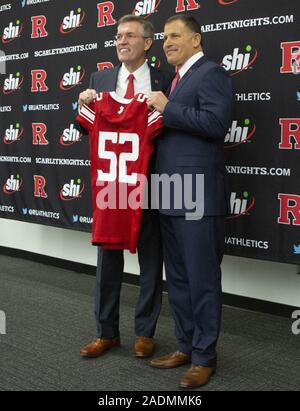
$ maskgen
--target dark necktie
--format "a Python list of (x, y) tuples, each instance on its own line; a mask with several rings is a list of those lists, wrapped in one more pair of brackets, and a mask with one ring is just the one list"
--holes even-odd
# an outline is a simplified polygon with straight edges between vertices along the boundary
[(173, 92), (177, 85), (180, 80), (180, 75), (178, 71), (177, 73), (173, 80), (171, 84), (171, 87), (169, 95), (171, 95), (172, 91)]
[(132, 74), (131, 73), (128, 77), (128, 83), (127, 90), (124, 96), (124, 98), (128, 99), (132, 99), (134, 96), (134, 75)]

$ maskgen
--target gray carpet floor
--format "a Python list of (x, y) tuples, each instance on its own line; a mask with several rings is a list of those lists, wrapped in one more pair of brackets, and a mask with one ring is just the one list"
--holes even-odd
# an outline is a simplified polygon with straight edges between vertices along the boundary
[[(0, 335), (0, 390), (51, 390), (140, 391), (178, 391), (178, 382), (188, 366), (170, 370), (160, 370), (151, 368), (145, 359), (137, 359), (132, 354), (134, 335), (133, 327), (134, 305), (137, 299), (138, 287), (124, 284), (122, 290), (120, 322), (121, 326), (121, 348), (115, 348), (99, 359), (85, 359), (80, 357), (79, 349), (93, 338), (95, 328), (93, 312), (95, 277), (62, 269), (26, 260), (0, 255), (0, 309), (6, 313), (6, 335)], [(300, 335), (296, 336), (291, 333), (291, 319), (270, 315), (225, 307), (223, 311), (222, 328), (218, 349), (219, 356), (217, 373), (204, 390), (300, 390)], [(174, 325), (170, 314), (166, 294), (156, 334), (157, 349), (156, 355), (163, 355), (177, 349), (174, 334)]]

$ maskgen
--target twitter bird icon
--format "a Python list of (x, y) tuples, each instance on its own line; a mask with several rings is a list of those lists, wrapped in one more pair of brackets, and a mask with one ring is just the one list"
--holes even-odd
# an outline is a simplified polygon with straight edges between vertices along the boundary
[(297, 91), (297, 101), (300, 101), (300, 91)]
[(294, 254), (300, 254), (300, 245), (294, 245)]

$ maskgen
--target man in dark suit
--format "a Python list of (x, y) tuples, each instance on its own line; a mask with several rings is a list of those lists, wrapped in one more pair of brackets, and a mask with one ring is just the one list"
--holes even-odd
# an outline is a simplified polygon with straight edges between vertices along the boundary
[[(224, 217), (226, 213), (225, 174), (223, 147), (224, 137), (230, 125), (232, 112), (233, 96), (231, 80), (223, 68), (203, 56), (200, 25), (192, 16), (177, 15), (167, 20), (164, 30), (164, 49), (168, 62), (177, 67), (177, 75), (168, 98), (162, 92), (154, 92), (149, 95), (148, 104), (163, 113), (165, 131), (159, 139), (156, 170), (159, 175), (181, 176), (182, 189), (171, 191), (170, 207), (166, 209), (160, 201), (159, 205), (169, 299), (175, 322), (175, 330), (178, 343), (178, 351), (169, 355), (152, 360), (151, 365), (158, 368), (172, 368), (191, 362), (191, 366), (179, 382), (182, 388), (194, 388), (206, 384), (216, 369), (216, 346), (220, 328), (221, 308), (221, 271), (220, 266), (223, 254), (224, 234)], [(180, 199), (186, 200), (184, 204), (177, 206)], [(186, 205), (193, 204), (194, 210)]]
[[(159, 90), (166, 91), (170, 84), (172, 78), (171, 74), (163, 72), (146, 64), (146, 54), (152, 45), (154, 33), (153, 26), (149, 21), (137, 16), (130, 15), (120, 18), (116, 38), (116, 47), (118, 58), (121, 64), (114, 68), (91, 74), (90, 88), (79, 95), (79, 105), (88, 104), (95, 99), (97, 92), (108, 91), (116, 91), (121, 97), (132, 98), (134, 94), (140, 93), (149, 94), (153, 90)], [(162, 267), (163, 261), (158, 212), (154, 210), (144, 210), (138, 246), (138, 257), (140, 268), (140, 292), (135, 312), (135, 330), (136, 338), (134, 348), (135, 357), (147, 357), (153, 354), (154, 348), (153, 336), (161, 307), (162, 287)], [(110, 250), (99, 247), (96, 277), (96, 287), (95, 310), (97, 329), (97, 338), (81, 349), (81, 356), (96, 357), (100, 356), (113, 347), (120, 345), (119, 326), (119, 305), (121, 284), (124, 267), (124, 258), (122, 250)]]

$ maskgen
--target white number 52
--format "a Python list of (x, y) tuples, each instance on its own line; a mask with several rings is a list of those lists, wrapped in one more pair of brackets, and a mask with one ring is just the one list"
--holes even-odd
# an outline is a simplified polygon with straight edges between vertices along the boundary
[[(98, 155), (100, 159), (105, 159), (110, 160), (110, 169), (108, 173), (98, 170), (98, 180), (112, 182), (116, 181), (118, 174), (118, 168), (119, 170), (119, 176), (118, 181), (121, 183), (136, 184), (137, 180), (137, 173), (127, 174), (127, 162), (130, 161), (134, 162), (138, 159), (139, 155), (139, 138), (138, 134), (134, 133), (101, 132), (99, 134)], [(118, 158), (115, 152), (106, 150), (106, 141), (110, 141), (114, 144), (123, 144), (127, 142), (130, 142), (132, 146), (132, 152), (124, 152), (119, 155), (119, 163)]]

